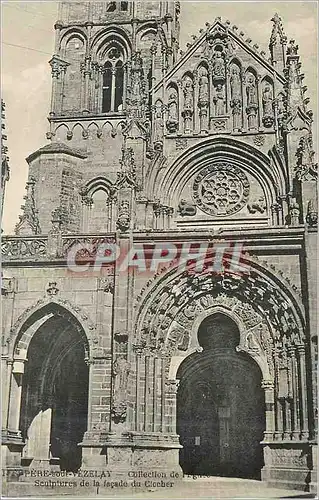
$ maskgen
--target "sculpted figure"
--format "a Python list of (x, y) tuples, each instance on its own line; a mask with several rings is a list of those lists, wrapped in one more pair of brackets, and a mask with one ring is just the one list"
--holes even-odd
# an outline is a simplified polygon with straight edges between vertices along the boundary
[(185, 80), (184, 87), (184, 109), (187, 110), (193, 110), (193, 84), (190, 78), (188, 78)]
[(231, 104), (233, 116), (233, 124), (234, 130), (239, 130), (242, 125), (242, 101), (241, 84), (240, 71), (237, 66), (233, 66), (230, 80), (231, 92)]
[(240, 71), (238, 67), (237, 66), (233, 66), (231, 74), (230, 82), (231, 86), (231, 96), (232, 100), (237, 99), (241, 99), (241, 86)]
[(195, 205), (189, 203), (184, 199), (182, 199), (179, 204), (178, 207), (178, 211), (181, 216), (192, 216), (196, 215), (197, 210)]
[(178, 117), (177, 112), (177, 95), (175, 90), (173, 88), (169, 96), (168, 107), (168, 119), (172, 121), (177, 121)]
[(215, 78), (224, 79), (225, 77), (225, 65), (223, 57), (221, 52), (220, 51), (216, 51), (214, 55), (213, 70), (213, 77)]
[(128, 377), (130, 370), (130, 365), (126, 360), (125, 358), (121, 356), (116, 359), (113, 365), (113, 373), (115, 377), (114, 390), (114, 392), (123, 391), (125, 391), (127, 386)]
[(273, 113), (272, 104), (272, 93), (271, 89), (269, 85), (266, 85), (264, 90), (262, 98), (263, 110), (264, 115), (270, 115), (270, 117)]
[(221, 84), (217, 84), (216, 91), (214, 99), (215, 106), (216, 116), (224, 115), (225, 113), (225, 98), (223, 86)]
[(205, 69), (202, 69), (201, 74), (199, 80), (199, 101), (202, 102), (208, 101), (208, 93), (209, 83), (207, 73)]
[(251, 74), (248, 78), (248, 82), (246, 87), (247, 101), (247, 106), (251, 106), (252, 105), (254, 106), (258, 104), (257, 101), (257, 93), (256, 88), (255, 79)]

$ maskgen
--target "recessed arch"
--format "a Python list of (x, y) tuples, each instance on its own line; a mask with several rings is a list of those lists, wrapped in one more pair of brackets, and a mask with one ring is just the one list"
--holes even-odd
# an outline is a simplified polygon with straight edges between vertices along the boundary
[(20, 370), (18, 365), (14, 361), (13, 370), (12, 384), (14, 388), (20, 375), (21, 390), (20, 425), (22, 436), (25, 441), (24, 456), (30, 460), (36, 460), (40, 456), (49, 459), (50, 455), (58, 459), (61, 470), (77, 471), (80, 467), (82, 460), (82, 451), (78, 445), (83, 439), (84, 434), (87, 429), (89, 371), (88, 360), (88, 340), (70, 314), (61, 313), (55, 311), (30, 334), (30, 327), (23, 335), (18, 345), (25, 341), (28, 332), (27, 358), (24, 362), (24, 369)]
[(45, 321), (52, 317), (65, 317), (68, 322), (72, 323), (83, 339), (86, 346), (86, 353), (89, 358), (93, 340), (93, 333), (96, 328), (86, 313), (77, 306), (73, 306), (72, 303), (65, 299), (59, 299), (45, 298), (38, 301), (21, 314), (11, 329), (9, 341), (10, 354), (15, 358), (19, 359), (21, 355), (21, 351), (27, 352), (28, 347), (37, 329), (32, 327), (40, 320)]
[[(180, 451), (180, 464), (185, 474), (225, 475), (258, 479), (263, 465), (263, 458), (261, 444), (265, 429), (265, 402), (262, 387), (262, 374), (257, 364), (243, 353), (236, 352), (233, 346), (222, 343), (192, 354), (186, 358), (180, 366), (177, 375), (178, 384), (177, 399), (177, 432), (183, 447)], [(229, 335), (236, 334), (236, 324), (220, 314), (219, 323), (211, 336), (213, 338), (219, 328), (226, 328)]]
[(101, 189), (108, 193), (109, 193), (113, 185), (113, 184), (109, 179), (104, 176), (98, 176), (93, 178), (88, 181), (87, 182), (85, 186), (88, 191), (89, 194), (93, 194), (96, 190)]
[(77, 38), (82, 41), (85, 48), (86, 50), (87, 44), (87, 35), (85, 31), (80, 28), (72, 28), (68, 30), (62, 35), (62, 36), (60, 40), (60, 49), (64, 51), (69, 41), (73, 38)]
[(101, 60), (99, 55), (102, 54), (106, 46), (110, 48), (114, 45), (120, 46), (123, 51), (123, 53), (125, 60), (128, 58), (131, 52), (131, 43), (128, 35), (125, 30), (115, 25), (112, 25), (100, 30), (93, 38), (91, 42), (91, 47), (93, 58), (97, 60)]
[[(154, 177), (149, 189), (153, 194), (154, 198), (159, 198), (166, 204), (170, 206), (174, 203), (174, 199), (178, 199), (181, 191), (186, 183), (198, 172), (208, 164), (221, 161), (229, 161), (258, 180), (259, 184), (264, 188), (267, 202), (269, 206), (276, 201), (277, 193), (285, 193), (286, 175), (282, 170), (275, 172), (271, 169), (271, 165), (269, 157), (252, 146), (245, 143), (239, 140), (231, 139), (228, 137), (219, 137), (205, 140), (185, 150), (170, 166), (170, 168), (165, 170), (164, 174), (160, 172)], [(159, 176), (163, 176), (160, 184), (159, 181)]]

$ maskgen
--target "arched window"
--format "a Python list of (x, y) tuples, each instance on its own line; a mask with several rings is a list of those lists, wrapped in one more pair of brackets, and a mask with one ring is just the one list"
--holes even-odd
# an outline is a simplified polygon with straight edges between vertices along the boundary
[(121, 4), (121, 11), (127, 11), (128, 9), (128, 2), (126, 1), (122, 1)]
[(111, 48), (108, 54), (108, 60), (105, 62), (103, 70), (103, 87), (102, 110), (103, 113), (116, 112), (123, 110), (123, 93), (124, 73), (122, 57), (120, 51), (116, 48)]
[(115, 199), (111, 194), (112, 190), (112, 185), (105, 177), (97, 177), (89, 181), (88, 184), (81, 189), (80, 193), (82, 197), (82, 219), (81, 228), (84, 233), (100, 233), (104, 231), (111, 232), (114, 228), (113, 212)]

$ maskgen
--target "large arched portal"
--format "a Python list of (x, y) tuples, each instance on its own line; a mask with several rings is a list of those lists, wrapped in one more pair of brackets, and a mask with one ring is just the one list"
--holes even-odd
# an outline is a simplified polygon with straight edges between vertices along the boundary
[(177, 397), (177, 430), (183, 448), (180, 453), (180, 464), (185, 474), (208, 475), (222, 475), (260, 479), (260, 472), (263, 465), (261, 443), (265, 426), (265, 410), (264, 397), (261, 385), (262, 376), (258, 365), (248, 356), (235, 350), (239, 342), (239, 332), (236, 323), (226, 315), (218, 313), (205, 319), (199, 327), (198, 340), (204, 351), (191, 354), (181, 365), (176, 376), (180, 381)]
[(82, 440), (87, 427), (88, 399), (88, 367), (85, 361), (86, 353), (84, 340), (75, 325), (65, 317), (52, 315), (39, 328), (34, 335), (29, 345), (22, 385), (22, 398), (20, 418), (20, 428), (26, 443), (24, 451), (24, 459), (38, 461), (53, 460), (59, 463), (61, 470), (75, 471), (81, 467), (81, 449), (78, 445)]

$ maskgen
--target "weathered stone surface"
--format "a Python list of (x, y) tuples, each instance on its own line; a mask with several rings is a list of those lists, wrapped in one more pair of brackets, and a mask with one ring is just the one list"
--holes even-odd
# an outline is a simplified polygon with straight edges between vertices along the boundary
[[(260, 478), (273, 485), (304, 490), (314, 489), (317, 337), (314, 315), (316, 307), (316, 171), (311, 132), (312, 117), (302, 88), (298, 50), (293, 40), (287, 48), (281, 18), (274, 16), (270, 44), (270, 61), (234, 27), (218, 18), (204, 29), (178, 60), (178, 34), (179, 2), (104, 2), (88, 4), (64, 2), (57, 28), (57, 52), (50, 61), (52, 72), (52, 107), (49, 118), (51, 143), (28, 156), (29, 174), (24, 208), (16, 235), (2, 237), (4, 277), (2, 289), (4, 307), (2, 375), (6, 388), (3, 392), (3, 460), (10, 482), (9, 494), (43, 494), (28, 482), (15, 479), (23, 470), (110, 470), (117, 480), (128, 480), (130, 472), (178, 474), (221, 474)], [(147, 269), (121, 270), (119, 262), (93, 267), (97, 257), (104, 255), (116, 244), (123, 259), (135, 245), (147, 255)], [(215, 257), (222, 247), (221, 269), (190, 266), (200, 243)], [(150, 268), (154, 246), (160, 249), (167, 244), (176, 246), (175, 260)], [(78, 477), (72, 493), (105, 494), (105, 486), (80, 486)], [(185, 249), (194, 255), (181, 265), (177, 260)], [(233, 463), (229, 452), (246, 462), (242, 468)], [(242, 254), (235, 267), (234, 260), (239, 246)]]

